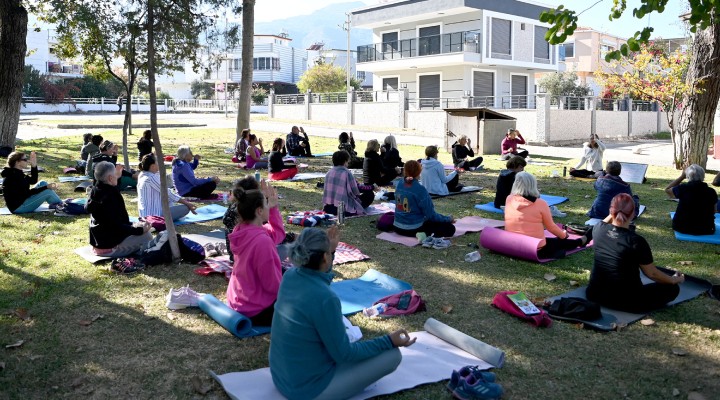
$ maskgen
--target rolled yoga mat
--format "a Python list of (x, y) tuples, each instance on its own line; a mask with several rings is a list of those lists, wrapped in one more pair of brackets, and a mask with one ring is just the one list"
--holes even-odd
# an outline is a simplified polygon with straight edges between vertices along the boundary
[[(538, 257), (538, 246), (540, 239), (491, 227), (486, 227), (480, 235), (480, 245), (485, 248), (494, 252), (525, 260), (535, 262), (542, 263), (554, 261), (554, 258), (544, 258), (542, 259)], [(566, 251), (566, 256), (593, 246), (591, 241), (585, 248), (578, 248)], [(576, 239), (581, 236), (570, 234), (570, 239)], [(546, 237), (554, 237), (546, 229), (545, 233)]]
[(504, 364), (505, 353), (501, 350), (485, 343), (430, 317), (424, 324), (425, 330), (435, 336), (475, 356), (498, 368), (502, 368)]
[(245, 338), (265, 334), (270, 332), (270, 327), (253, 327), (249, 318), (231, 308), (211, 294), (205, 294), (198, 299), (198, 307), (216, 322), (235, 336), (241, 338)]

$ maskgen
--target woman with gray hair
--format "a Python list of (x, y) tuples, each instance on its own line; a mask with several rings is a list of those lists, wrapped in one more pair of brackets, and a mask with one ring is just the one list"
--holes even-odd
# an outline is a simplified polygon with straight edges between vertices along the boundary
[(96, 255), (115, 258), (132, 255), (140, 251), (142, 247), (152, 240), (152, 236), (149, 232), (151, 226), (146, 223), (131, 224), (129, 219), (124, 200), (117, 186), (119, 177), (122, 171), (122, 165), (115, 166), (109, 162), (103, 161), (94, 165), (94, 176), (97, 183), (92, 189), (85, 207), (91, 216), (89, 230), (90, 243)]
[(194, 197), (202, 199), (206, 199), (211, 198), (212, 192), (216, 189), (219, 178), (216, 176), (199, 179), (195, 177), (194, 170), (199, 166), (200, 155), (193, 155), (189, 146), (184, 145), (178, 148), (177, 156), (173, 162), (172, 167), (173, 182), (179, 195), (183, 197)]
[[(672, 223), (673, 230), (682, 233), (694, 235), (709, 235), (715, 233), (715, 222), (714, 215), (717, 211), (718, 196), (715, 190), (711, 188), (704, 182), (705, 172), (698, 164), (692, 164), (683, 171), (681, 175), (666, 187), (665, 191), (670, 199), (678, 199), (678, 205)], [(687, 178), (687, 183), (681, 182)]]
[(271, 330), (272, 338), (269, 355), (271, 376), (276, 387), (285, 397), (301, 399), (346, 399), (360, 392), (374, 382), (395, 370), (401, 361), (401, 355), (397, 347), (412, 345), (415, 341), (404, 328), (374, 339), (350, 343), (342, 319), (340, 300), (331, 289), (333, 256), (339, 241), (339, 233), (336, 225), (326, 232), (317, 228), (305, 228), (291, 249), (291, 258), (296, 267), (287, 271), (283, 277), (276, 304)]
[(385, 137), (384, 142), (380, 150), (381, 152), (381, 157), (384, 165), (391, 168), (397, 167), (402, 168), (404, 164), (398, 150), (397, 146), (396, 139), (393, 135), (388, 135), (390, 136)]
[[(563, 258), (567, 250), (586, 245), (592, 238), (592, 229), (579, 239), (570, 239), (567, 231), (563, 230), (554, 223), (549, 206), (545, 200), (541, 199), (535, 177), (529, 173), (524, 171), (517, 174), (510, 194), (507, 198), (505, 206), (505, 230), (541, 239), (538, 245), (538, 257), (543, 258)], [(554, 235), (554, 238), (545, 238), (545, 228)]]

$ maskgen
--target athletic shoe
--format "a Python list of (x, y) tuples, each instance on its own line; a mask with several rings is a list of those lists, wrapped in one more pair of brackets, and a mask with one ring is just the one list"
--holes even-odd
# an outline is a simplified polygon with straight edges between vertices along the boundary
[(140, 271), (140, 270), (144, 269), (145, 265), (137, 259), (131, 258), (115, 258), (111, 263), (110, 270), (117, 273), (128, 274)]
[(226, 255), (228, 254), (227, 248), (225, 243), (221, 242), (217, 242), (216, 244), (215, 242), (215, 249), (219, 256)]
[(474, 375), (476, 379), (491, 383), (494, 383), (496, 380), (496, 374), (492, 372), (479, 370), (478, 366), (466, 366), (457, 371), (452, 371), (451, 378), (447, 386), (447, 387), (450, 392), (454, 391), (457, 386), (461, 384), (462, 381), (466, 380), (469, 375)]
[(206, 243), (203, 247), (205, 251), (205, 256), (207, 257), (211, 257), (219, 255), (217, 250), (214, 244), (210, 243)]
[(501, 397), (503, 393), (503, 389), (499, 384), (487, 382), (477, 378), (471, 374), (464, 380), (462, 380), (452, 392), (454, 398), (462, 400), (484, 400), (497, 399)]
[(432, 247), (434, 249), (445, 249), (451, 245), (452, 243), (448, 240), (447, 240), (440, 238), (436, 238), (433, 242)]
[(427, 236), (425, 239), (421, 240), (422, 247), (426, 247), (429, 248), (433, 247), (435, 239), (434, 234), (433, 235)]
[(567, 216), (567, 214), (562, 212), (555, 206), (551, 206), (550, 208), (551, 214), (554, 217), (558, 217), (562, 218)]
[(200, 294), (189, 288), (189, 286), (185, 286), (178, 289), (171, 289), (166, 297), (166, 305), (168, 309), (173, 310), (183, 309), (189, 307), (197, 307)]

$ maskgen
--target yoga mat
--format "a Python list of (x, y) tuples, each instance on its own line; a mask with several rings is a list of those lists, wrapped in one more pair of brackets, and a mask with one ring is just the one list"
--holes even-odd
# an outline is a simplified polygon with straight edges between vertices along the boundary
[(335, 153), (333, 152), (321, 152), (323, 153), (317, 153), (313, 155), (316, 157), (330, 157)]
[[(489, 250), (512, 257), (534, 262), (544, 263), (556, 260), (555, 258), (539, 259), (537, 250), (540, 239), (492, 227), (488, 227), (481, 232), (480, 239), (480, 245)], [(570, 255), (577, 252), (592, 246), (592, 241), (583, 248), (577, 248), (567, 251), (565, 255)], [(579, 235), (570, 234), (570, 239), (576, 239), (580, 237)], [(546, 237), (554, 237), (551, 233), (546, 230), (545, 233)]]
[[(33, 211), (33, 213), (42, 212), (52, 212), (56, 211), (54, 209), (50, 209), (48, 204), (47, 203), (43, 203), (43, 204)], [(8, 208), (4, 207), (0, 209), (0, 215), (13, 215)], [(17, 214), (20, 215), (25, 215), (23, 214)]]
[(214, 244), (220, 242), (225, 243), (225, 232), (221, 230), (214, 230), (209, 232), (201, 234), (182, 234), (182, 238), (183, 237), (203, 245), (210, 243)]
[[(605, 307), (601, 307), (604, 318), (599, 321), (572, 320), (572, 321), (585, 323), (597, 329), (607, 331), (613, 330), (618, 326), (614, 324), (627, 325), (633, 323), (645, 317), (648, 313), (640, 314), (626, 312), (612, 309)], [(699, 296), (708, 291), (712, 288), (712, 284), (706, 280), (691, 276), (685, 274), (685, 281), (680, 284), (680, 292), (675, 300), (672, 301), (660, 309), (665, 308), (690, 300)], [(572, 291), (547, 299), (551, 302), (562, 297), (578, 297), (586, 299), (586, 292), (587, 286), (583, 286)], [(640, 271), (641, 280), (643, 284), (648, 284), (654, 282)], [(674, 274), (674, 271), (661, 267), (657, 268), (668, 275)], [(615, 318), (615, 324), (603, 322), (607, 319), (612, 320), (611, 316)]]
[(89, 181), (92, 179), (86, 176), (60, 176), (59, 178), (58, 176), (58, 181), (62, 183), (69, 182), (76, 182)]
[[(674, 231), (675, 236), (677, 240), (684, 241), (696, 242), (712, 244), (720, 244), (720, 213), (715, 213), (715, 233), (711, 235), (693, 235), (681, 233)], [(671, 220), (674, 218), (675, 212), (671, 212), (670, 215)]]
[(87, 188), (92, 186), (92, 181), (88, 180), (89, 181), (84, 181), (75, 187), (74, 191), (77, 192), (85, 192)]
[(396, 208), (395, 203), (385, 202), (377, 204), (371, 205), (365, 209), (366, 214), (347, 217), (345, 219), (357, 218), (375, 215), (380, 215), (384, 214), (388, 212), (394, 212)]
[(234, 310), (211, 294), (205, 294), (198, 299), (198, 307), (207, 315), (224, 328), (235, 336), (241, 338), (245, 338), (265, 334), (270, 332), (270, 327), (253, 327), (249, 318)]
[[(550, 207), (552, 206), (560, 204), (569, 200), (567, 197), (549, 195), (541, 194), (540, 198), (546, 201)], [(485, 204), (474, 205), (476, 209), (478, 209), (489, 212), (504, 214), (504, 210), (494, 207), (494, 202), (492, 201)]]
[(93, 252), (92, 246), (88, 245), (74, 250), (74, 253), (78, 255), (87, 261), (93, 264), (103, 261), (112, 259), (110, 257), (106, 257), (97, 255)]
[(316, 179), (324, 179), (326, 175), (326, 173), (318, 172), (310, 172), (306, 173), (300, 173), (296, 174), (293, 178), (288, 180), (289, 181), (298, 181)]
[(227, 210), (227, 207), (223, 206), (219, 204), (209, 204), (209, 205), (197, 208), (196, 210), (197, 214), (189, 213), (184, 217), (176, 221), (175, 220), (175, 225), (182, 225), (212, 220), (222, 218)]
[(502, 368), (504, 364), (505, 352), (495, 347), (485, 343), (432, 318), (428, 318), (424, 325), (425, 330), (435, 336), (475, 356), (480, 359), (485, 361), (495, 367)]
[(454, 225), (455, 225), (456, 231), (454, 237), (462, 236), (468, 232), (478, 232), (482, 231), (485, 227), (504, 227), (504, 220), (498, 220), (488, 219), (477, 216), (466, 216), (456, 221)]
[(621, 162), (621, 174), (619, 175), (625, 182), (630, 183), (638, 183), (642, 184), (646, 174), (648, 166), (647, 164), (631, 163)]
[[(591, 218), (584, 223), (585, 225), (589, 225), (593, 226), (597, 224), (603, 220), (601, 219), (595, 218)], [(640, 204), (638, 217), (643, 214), (646, 209), (646, 207), (645, 205), (641, 205)]]
[[(479, 369), (484, 370), (491, 369), (492, 365), (480, 359), (425, 331), (408, 333), (411, 338), (416, 337), (418, 342), (408, 347), (401, 347), (402, 360), (397, 369), (368, 387), (362, 392), (350, 398), (350, 400), (361, 400), (394, 393), (424, 384), (437, 382), (449, 379), (452, 372), (465, 365), (477, 365)], [(277, 391), (272, 381), (269, 367), (252, 371), (227, 373), (219, 376), (210, 370), (210, 375), (219, 382), (230, 398), (237, 400), (254, 400), (258, 399), (269, 400), (281, 400), (286, 398)]]
[(365, 260), (371, 258), (356, 247), (343, 242), (339, 242), (335, 252), (335, 255), (333, 259), (333, 265), (337, 265)]
[(335, 282), (331, 283), (331, 288), (339, 298), (341, 302), (342, 315), (350, 315), (358, 312), (368, 307), (381, 298), (407, 290), (412, 289), (412, 286), (408, 283), (389, 276), (373, 269), (369, 269), (364, 275), (359, 278)]
[(450, 192), (449, 194), (445, 195), (441, 195), (431, 194), (431, 198), (435, 199), (438, 198), (448, 197), (456, 195), (464, 194), (468, 193), (477, 192), (483, 189), (483, 187), (475, 186), (465, 186), (458, 192)]
[(408, 237), (400, 235), (394, 232), (383, 232), (375, 236), (378, 239), (388, 241), (394, 243), (401, 244), (409, 247), (413, 247), (419, 244), (417, 238), (413, 237)]

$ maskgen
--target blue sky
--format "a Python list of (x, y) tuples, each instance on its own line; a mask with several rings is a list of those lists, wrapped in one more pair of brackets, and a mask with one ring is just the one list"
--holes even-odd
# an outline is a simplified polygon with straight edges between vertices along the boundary
[[(686, 6), (687, 0), (671, 0), (663, 14), (654, 13), (640, 20), (632, 18), (632, 9), (640, 4), (640, 0), (628, 0), (628, 6), (624, 16), (619, 20), (609, 22), (608, 17), (613, 0), (602, 0), (594, 7), (580, 15), (579, 26), (587, 26), (599, 31), (607, 32), (620, 37), (629, 37), (636, 31), (649, 24), (655, 28), (653, 37), (681, 37), (685, 34), (684, 29), (678, 18)], [(347, 2), (347, 0), (315, 0), (300, 2), (296, 0), (257, 0), (255, 13), (256, 21), (263, 22), (311, 13), (330, 4), (334, 4)], [(568, 8), (579, 12), (586, 9), (598, 1), (596, 0), (541, 0), (540, 3), (555, 7), (563, 3)], [(363, 0), (367, 5), (376, 4), (380, 0)]]

